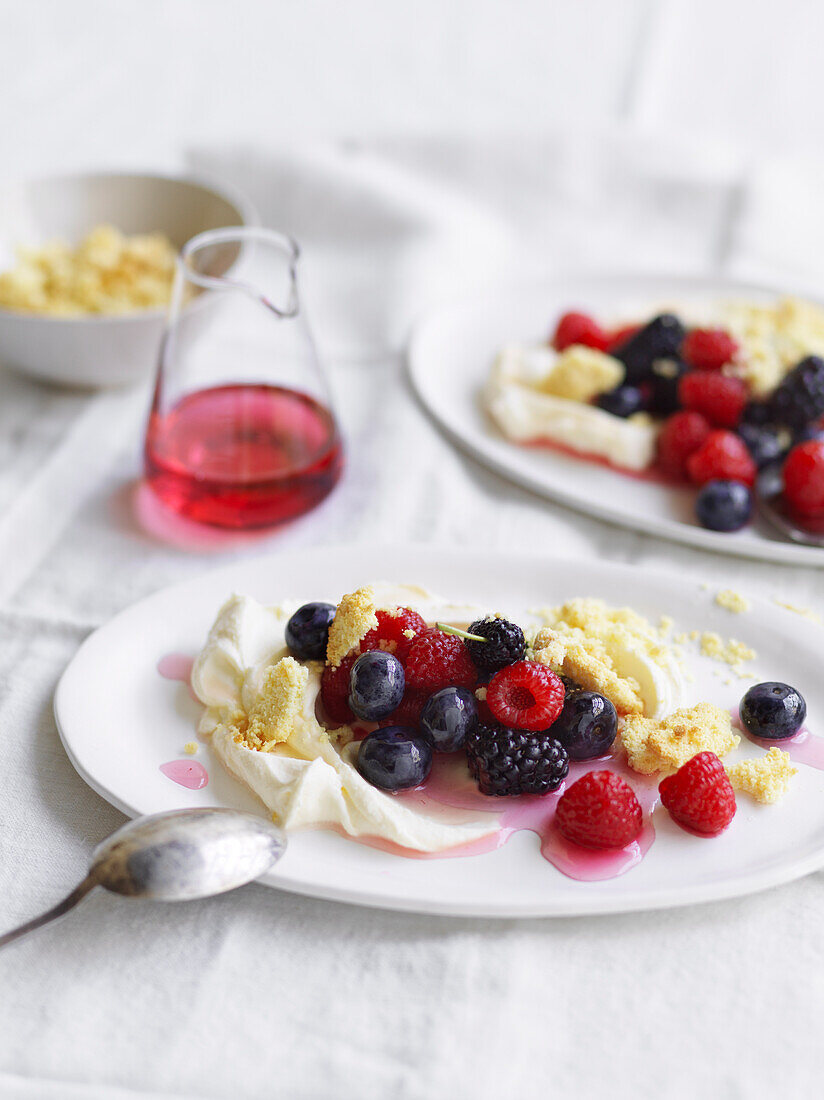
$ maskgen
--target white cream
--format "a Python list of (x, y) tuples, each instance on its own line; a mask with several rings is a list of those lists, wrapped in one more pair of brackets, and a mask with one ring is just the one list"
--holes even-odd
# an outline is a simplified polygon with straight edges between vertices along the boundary
[(646, 469), (654, 462), (657, 427), (646, 420), (622, 419), (591, 405), (543, 393), (534, 384), (552, 370), (555, 354), (551, 349), (512, 346), (503, 350), (497, 358), (483, 396), (485, 407), (505, 436), (516, 442), (548, 440), (582, 453), (599, 456), (618, 466), (637, 471)]
[[(226, 768), (254, 792), (287, 830), (318, 825), (335, 825), (351, 835), (379, 837), (409, 849), (431, 852), (462, 845), (489, 835), (498, 828), (497, 814), (481, 815), (481, 819), (454, 823), (414, 810), (402, 800), (367, 783), (352, 764), (354, 746), (346, 748), (352, 734), (348, 726), (328, 734), (314, 715), (322, 668), (321, 662), (308, 662), (309, 674), (299, 713), (295, 717), (288, 741), (267, 752), (254, 750), (235, 741), (229, 727), (239, 711), (250, 713), (259, 697), (265, 671), (288, 652), (285, 642), (285, 626), (298, 601), (267, 608), (248, 597), (233, 595), (221, 609), (192, 671), (192, 686), (205, 707), (199, 731), (211, 736), (213, 747)], [(661, 667), (639, 648), (616, 646), (611, 653), (618, 675), (634, 677), (640, 684), (647, 715), (666, 714), (677, 707), (682, 685), (676, 665)], [(418, 587), (374, 584), (379, 607), (411, 606), (429, 621), (469, 622), (482, 612), (476, 607), (445, 604)]]
[[(378, 790), (362, 778), (349, 759), (351, 753), (338, 747), (315, 718), (315, 707), (320, 688), (321, 663), (312, 662), (302, 704), (288, 741), (269, 752), (257, 751), (235, 742), (227, 727), (238, 710), (252, 711), (267, 667), (287, 654), (285, 626), (297, 602), (267, 609), (248, 597), (233, 596), (222, 608), (193, 669), (192, 686), (206, 708), (199, 726), (201, 733), (211, 734), (213, 747), (228, 770), (249, 786), (286, 829), (331, 824), (354, 836), (374, 836), (417, 851), (438, 851), (476, 841), (498, 829), (498, 815), (484, 814), (478, 820), (458, 825), (412, 809), (397, 797)], [(445, 605), (418, 588), (374, 585), (380, 607), (412, 606), (429, 619), (470, 620), (479, 613), (477, 608)], [(344, 745), (351, 737), (351, 730), (343, 727), (337, 740)]]

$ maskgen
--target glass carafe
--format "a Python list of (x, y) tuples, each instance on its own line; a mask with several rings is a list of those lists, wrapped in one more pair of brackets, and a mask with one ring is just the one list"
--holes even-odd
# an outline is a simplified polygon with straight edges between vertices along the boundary
[(168, 508), (195, 521), (235, 529), (274, 526), (309, 511), (332, 490), (342, 471), (342, 447), (330, 396), (299, 295), (297, 281), (298, 246), (290, 238), (267, 229), (229, 228), (203, 232), (184, 245), (178, 265), (168, 324), (160, 350), (157, 378), (145, 440), (145, 471), (148, 484)]

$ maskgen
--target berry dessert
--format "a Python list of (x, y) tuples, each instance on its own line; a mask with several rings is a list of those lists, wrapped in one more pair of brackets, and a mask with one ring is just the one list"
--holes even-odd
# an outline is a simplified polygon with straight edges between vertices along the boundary
[(714, 531), (733, 532), (748, 524), (753, 514), (753, 487), (759, 470), (773, 464), (784, 464), (784, 503), (797, 525), (819, 530), (824, 517), (824, 308), (791, 297), (772, 304), (727, 303), (703, 309), (663, 310), (614, 324), (578, 311), (560, 316), (546, 346), (508, 346), (499, 353), (484, 393), (485, 408), (506, 438), (523, 445), (544, 445), (639, 476), (697, 489), (694, 512), (698, 523)]
[[(518, 828), (538, 833), (543, 857), (573, 878), (606, 877), (626, 871), (641, 859), (655, 837), (654, 821), (669, 822), (697, 838), (715, 837), (734, 825), (737, 792), (761, 803), (776, 802), (787, 790), (807, 708), (800, 691), (782, 682), (751, 685), (740, 702), (740, 725), (734, 728), (730, 711), (707, 701), (689, 701), (680, 653), (669, 640), (670, 623), (657, 628), (630, 608), (611, 608), (598, 599), (582, 598), (531, 613), (529, 622), (445, 602), (416, 587), (374, 584), (345, 595), (337, 602), (265, 607), (246, 597), (234, 596), (222, 607), (192, 671), (192, 686), (205, 707), (199, 727), (226, 768), (256, 794), (287, 830), (324, 826), (370, 845), (405, 856), (473, 855), (499, 847)], [(700, 638), (701, 653), (738, 668), (754, 654), (741, 645), (707, 633)], [(698, 340), (691, 354), (716, 372), (723, 340)], [(669, 347), (677, 327), (669, 320), (657, 329), (656, 346)], [(722, 606), (738, 607), (729, 591)], [(643, 362), (638, 346), (632, 363)]]

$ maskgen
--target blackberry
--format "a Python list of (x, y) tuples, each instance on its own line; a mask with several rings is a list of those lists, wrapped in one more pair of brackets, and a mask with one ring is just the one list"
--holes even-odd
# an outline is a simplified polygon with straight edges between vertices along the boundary
[(657, 359), (651, 365), (649, 379), (651, 393), (649, 407), (651, 412), (663, 416), (668, 416), (677, 411), (680, 407), (678, 392), (680, 380), (691, 369), (679, 359), (670, 357)]
[(824, 359), (811, 355), (798, 363), (787, 375), (773, 393), (770, 404), (772, 419), (797, 431), (812, 421), (824, 415)]
[(764, 401), (750, 400), (745, 406), (742, 414), (741, 423), (759, 427), (769, 426), (772, 416), (770, 405)]
[(680, 347), (685, 335), (684, 327), (676, 316), (671, 314), (663, 314), (656, 317), (632, 336), (614, 354), (626, 367), (626, 382), (635, 385), (648, 379), (653, 363), (659, 359), (677, 358)]
[(530, 732), (499, 726), (479, 725), (466, 736), (466, 750), (469, 769), (482, 794), (500, 796), (529, 794), (540, 795), (556, 790), (567, 774), (569, 766), (567, 753), (559, 741), (552, 737), (550, 731)]
[(466, 648), (473, 663), (480, 671), (497, 671), (524, 658), (526, 648), (524, 634), (519, 626), (505, 619), (489, 616), (471, 624), (467, 633), (487, 640), (483, 641), (465, 639)]

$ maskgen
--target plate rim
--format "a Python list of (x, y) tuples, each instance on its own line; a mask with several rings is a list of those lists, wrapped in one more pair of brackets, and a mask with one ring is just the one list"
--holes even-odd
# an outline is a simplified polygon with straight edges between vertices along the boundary
[[(507, 481), (580, 514), (615, 526), (707, 552), (789, 565), (824, 568), (824, 550), (782, 540), (759, 539), (744, 535), (743, 540), (671, 519), (648, 518), (642, 514), (629, 514), (602, 504), (588, 502), (580, 495), (523, 470), (513, 468), (505, 457), (493, 453), (484, 445), (485, 435), (477, 441), (449, 422), (445, 412), (427, 396), (421, 347), (429, 328), (440, 320), (494, 295), (500, 298), (536, 292), (545, 287), (549, 293), (564, 281), (581, 280), (609, 287), (619, 279), (630, 294), (633, 284), (653, 280), (685, 283), (698, 292), (709, 284), (729, 284), (731, 293), (752, 293), (779, 296), (799, 294), (824, 307), (824, 299), (799, 282), (794, 288), (790, 281), (782, 289), (770, 284), (704, 274), (659, 270), (610, 271), (568, 268), (563, 273), (531, 279), (515, 280), (451, 298), (432, 306), (418, 317), (411, 328), (405, 347), (404, 363), (406, 379), (419, 405), (445, 436), (463, 452)], [(502, 436), (497, 442), (519, 447)]]
[[(425, 914), (444, 917), (491, 919), (527, 919), (590, 916), (662, 910), (731, 899), (746, 896), (792, 882), (824, 868), (824, 840), (819, 848), (791, 860), (782, 860), (775, 866), (760, 869), (724, 884), (710, 880), (702, 884), (675, 887), (666, 885), (624, 894), (590, 896), (584, 910), (572, 900), (549, 905), (544, 901), (513, 903), (443, 902), (415, 898), (407, 899), (368, 888), (351, 889), (308, 882), (274, 869), (256, 881), (260, 884), (302, 896), (384, 910)], [(62, 701), (82, 667), (90, 649), (99, 644), (99, 635), (153, 601), (161, 601), (167, 594), (231, 575), (246, 567), (302, 559), (310, 554), (320, 558), (333, 550), (340, 556), (363, 555), (364, 546), (352, 543), (260, 555), (199, 572), (194, 576), (162, 587), (124, 607), (85, 638), (62, 673), (54, 691), (53, 710), (60, 740), (69, 760), (84, 782), (108, 803), (130, 818), (141, 816), (141, 812), (97, 780), (74, 749), (72, 739), (61, 716)], [(431, 563), (444, 556), (455, 559), (470, 556), (478, 562), (500, 559), (545, 566), (593, 567), (609, 574), (637, 578), (637, 569), (631, 564), (594, 558), (583, 563), (567, 556), (522, 551), (468, 550), (422, 543), (377, 544), (369, 549), (383, 556), (411, 550), (428, 558)], [(753, 605), (781, 618), (792, 615), (793, 626), (801, 631), (821, 629), (759, 595), (750, 597)], [(675, 575), (658, 568), (644, 571), (659, 583), (680, 583)]]

